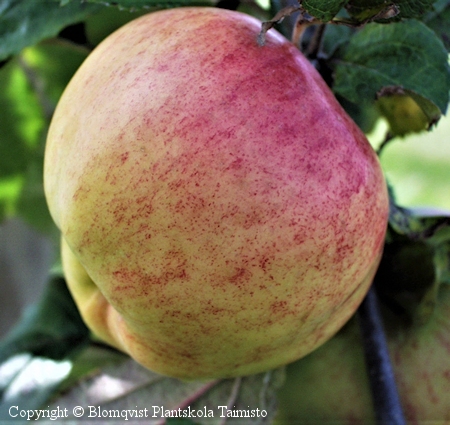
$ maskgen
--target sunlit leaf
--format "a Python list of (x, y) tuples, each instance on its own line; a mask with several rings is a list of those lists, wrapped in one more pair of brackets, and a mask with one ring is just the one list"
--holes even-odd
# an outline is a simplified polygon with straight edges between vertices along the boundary
[[(59, 361), (37, 357), (33, 357), (29, 359), (15, 375), (2, 395), (0, 403), (0, 420), (5, 421), (13, 419), (38, 420), (39, 418), (49, 419), (51, 416), (50, 411), (41, 410), (39, 413), (38, 409), (51, 395), (57, 387), (69, 374), (72, 366), (70, 361), (65, 360)], [(11, 361), (24, 360), (24, 357), (15, 357)], [(0, 376), (1, 374), (1, 369), (9, 366), (9, 364), (0, 366)], [(24, 418), (22, 412), (27, 412)]]
[[(0, 206), (3, 202), (5, 215), (18, 214), (37, 229), (46, 233), (54, 231), (54, 226), (49, 214), (43, 191), (42, 170), (45, 139), (47, 129), (52, 115), (60, 96), (73, 74), (88, 54), (87, 50), (67, 42), (52, 40), (25, 49), (0, 70), (0, 104), (3, 112), (0, 116)], [(11, 181), (20, 181), (20, 185), (11, 186)], [(12, 188), (16, 190), (13, 194)]]

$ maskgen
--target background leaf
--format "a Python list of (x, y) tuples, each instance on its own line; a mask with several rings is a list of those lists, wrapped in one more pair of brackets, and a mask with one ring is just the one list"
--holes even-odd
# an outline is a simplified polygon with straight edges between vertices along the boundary
[(388, 233), (382, 259), (375, 278), (378, 293), (385, 303), (407, 317), (411, 321), (420, 324), (427, 322), (435, 308), (440, 285), (445, 283), (450, 270), (449, 252), (450, 242), (450, 214), (440, 214), (437, 210), (425, 211), (421, 209), (405, 209), (398, 206), (391, 200)]
[(349, 0), (302, 0), (302, 5), (307, 12), (311, 15), (323, 22), (327, 22), (334, 18), (335, 16), (347, 2)]
[[(124, 412), (128, 409), (137, 411), (128, 415), (143, 415), (139, 418), (144, 423), (150, 419), (159, 423), (172, 411), (181, 411), (181, 416), (200, 411), (202, 415), (187, 417), (195, 423), (212, 425), (226, 423), (221, 414), (226, 415), (226, 409), (218, 406), (226, 406), (233, 411), (242, 410), (264, 410), (268, 416), (239, 419), (247, 424), (268, 424), (273, 419), (276, 404), (274, 394), (284, 381), (284, 368), (261, 374), (241, 378), (203, 382), (195, 381), (185, 382), (159, 375), (142, 367), (132, 360), (124, 357), (123, 361), (116, 362), (110, 366), (104, 367), (95, 376), (87, 377), (55, 399), (49, 408), (67, 408), (71, 413), (74, 406), (82, 406), (84, 410), (83, 420), (90, 414), (93, 419), (106, 410)], [(212, 412), (213, 417), (204, 418), (204, 413)], [(172, 423), (177, 423), (174, 419)]]
[(416, 18), (421, 16), (431, 9), (434, 0), (397, 0), (390, 3), (383, 0), (350, 0), (346, 8), (350, 15), (358, 20), (362, 21), (373, 17), (392, 4), (396, 6), (398, 13), (395, 17), (395, 19), (404, 18)]
[(140, 10), (132, 12), (127, 10), (122, 10), (117, 7), (105, 7), (98, 12), (89, 16), (84, 23), (85, 35), (90, 45), (94, 46), (98, 45), (101, 41), (114, 31), (127, 23), (131, 20), (148, 13), (148, 10)]
[(31, 93), (28, 85), (26, 76), (21, 67), (20, 58), (8, 63), (0, 69), (0, 107), (2, 111), (0, 115), (0, 178), (10, 177), (19, 173), (24, 172), (27, 166), (30, 153), (37, 142), (37, 138), (45, 124), (43, 119), (39, 111), (39, 106), (36, 97)]
[(439, 38), (441, 38), (448, 52), (450, 52), (450, 0), (440, 0), (434, 4), (434, 10), (428, 13), (423, 19), (426, 24), (436, 33)]
[(76, 0), (62, 6), (58, 0), (2, 0), (0, 4), (0, 60), (5, 59), (20, 52), (25, 47), (35, 44), (44, 39), (56, 36), (60, 30), (72, 23), (79, 22), (102, 7), (100, 4), (90, 4)]
[(0, 343), (0, 363), (3, 363), (15, 355), (25, 353), (37, 356), (58, 360), (66, 358), (69, 353), (86, 343), (88, 339), (89, 333), (81, 318), (69, 292), (63, 278), (56, 276), (51, 278), (42, 299), (26, 311), (22, 319), (18, 324)]
[[(140, 9), (144, 9), (148, 10), (155, 9), (171, 8), (187, 6), (212, 6), (216, 3), (211, 0), (116, 0), (112, 1), (104, 0), (86, 0), (90, 3), (95, 3), (105, 5), (110, 5), (117, 6), (123, 10), (128, 10), (135, 11)], [(76, 1), (75, 2), (80, 0), (66, 0), (67, 3)]]
[(54, 109), (65, 87), (73, 74), (87, 56), (89, 51), (66, 41), (50, 40), (24, 49), (4, 66), (0, 71), (0, 106), (2, 110), (0, 117), (0, 202), (4, 205), (5, 215), (18, 214), (37, 229), (48, 234), (56, 230), (48, 211), (43, 190), (43, 161), (46, 132)]
[(388, 86), (395, 86), (412, 92), (426, 99), (436, 105), (442, 113), (446, 111), (449, 99), (450, 81), (450, 74), (447, 53), (442, 43), (431, 30), (422, 23), (415, 20), (408, 20), (387, 25), (372, 23), (354, 35), (340, 57), (335, 64), (335, 77), (333, 89), (336, 93), (357, 104), (374, 102), (379, 91)]
[(70, 374), (72, 367), (71, 357), (82, 347), (88, 343), (89, 334), (67, 289), (64, 279), (56, 276), (50, 279), (43, 297), (39, 302), (28, 309), (19, 323), (0, 343), (0, 420), (11, 419), (9, 408), (16, 403), (22, 409), (36, 409), (46, 402), (59, 386)]
[(322, 49), (324, 53), (327, 57), (335, 57), (339, 58), (341, 55), (335, 51), (342, 49), (348, 44), (351, 38), (355, 34), (355, 29), (348, 26), (340, 25), (332, 25), (330, 24), (325, 26), (325, 31), (322, 42)]
[[(11, 358), (10, 361), (0, 366), (0, 381), (3, 374), (13, 368), (13, 362), (20, 366), (20, 370), (13, 376), (8, 386), (3, 392), (0, 403), (0, 421), (8, 421), (13, 418), (24, 421), (24, 418), (20, 416), (20, 410), (30, 410), (38, 408), (45, 403), (45, 402), (55, 390), (62, 380), (64, 380), (71, 370), (71, 363), (66, 360), (56, 361), (51, 359), (20, 355)], [(37, 416), (29, 412), (25, 420), (36, 420)]]

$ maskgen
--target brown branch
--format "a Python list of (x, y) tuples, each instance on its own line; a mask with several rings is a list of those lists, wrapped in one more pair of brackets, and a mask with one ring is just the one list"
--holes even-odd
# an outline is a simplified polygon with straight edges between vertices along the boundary
[[(226, 404), (227, 408), (231, 408), (231, 407), (235, 402), (238, 396), (240, 387), (241, 386), (242, 378), (240, 377), (236, 377), (238, 378), (235, 378), (231, 392)], [(219, 425), (225, 425), (227, 419), (226, 415), (219, 423)]]

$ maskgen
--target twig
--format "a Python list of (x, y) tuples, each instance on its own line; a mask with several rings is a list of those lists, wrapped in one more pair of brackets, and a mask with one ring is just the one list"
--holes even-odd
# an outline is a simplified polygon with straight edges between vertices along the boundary
[(282, 33), (288, 40), (291, 36), (296, 23), (297, 18), (300, 12), (301, 2), (303, 0), (270, 0), (271, 8), (271, 13), (275, 14), (287, 7), (298, 7), (300, 11), (295, 12), (291, 15), (286, 17), (283, 21), (279, 23), (278, 28)]
[(377, 155), (380, 156), (382, 152), (389, 142), (395, 138), (390, 132), (387, 132), (384, 139), (380, 145), (377, 150)]
[[(212, 388), (218, 384), (222, 380), (214, 380), (207, 383), (201, 387), (194, 393), (190, 396), (188, 397), (172, 409), (171, 410), (185, 409), (187, 407), (193, 403), (199, 398), (206, 393)], [(165, 418), (160, 421), (156, 422), (156, 424), (154, 425), (163, 425), (167, 422)]]
[(358, 311), (363, 341), (367, 369), (369, 377), (372, 395), (377, 422), (381, 425), (406, 425), (390, 359), (376, 293), (372, 285)]
[(320, 51), (322, 46), (322, 42), (326, 27), (326, 24), (319, 24), (315, 29), (314, 33), (307, 47), (304, 52), (305, 56), (316, 59), (320, 55)]
[[(235, 378), (231, 392), (226, 404), (227, 408), (227, 409), (231, 409), (234, 404), (235, 403), (239, 393), (240, 385), (241, 387), (242, 378), (240, 377), (236, 377), (238, 378)], [(226, 421), (227, 421), (227, 417), (224, 417), (219, 423), (219, 425), (225, 425)]]
[(261, 27), (261, 31), (258, 37), (258, 43), (260, 46), (264, 46), (266, 37), (266, 33), (278, 23), (281, 23), (284, 19), (288, 18), (301, 10), (301, 6), (299, 5), (290, 5), (285, 7), (278, 11), (274, 17), (271, 20), (263, 22)]
[(294, 45), (296, 45), (300, 50), (303, 37), (307, 29), (313, 25), (315, 25), (319, 22), (317, 20), (305, 12), (301, 11), (297, 18), (292, 34), (291, 40)]

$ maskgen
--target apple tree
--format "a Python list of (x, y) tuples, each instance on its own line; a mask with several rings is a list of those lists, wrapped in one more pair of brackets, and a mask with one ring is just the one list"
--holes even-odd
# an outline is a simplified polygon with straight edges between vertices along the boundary
[[(368, 297), (355, 315), (338, 334), (309, 355), (285, 367), (250, 376), (227, 379), (185, 382), (148, 371), (126, 356), (99, 341), (87, 330), (67, 289), (59, 260), (50, 271), (45, 292), (0, 343), (0, 416), (1, 420), (59, 419), (119, 419), (145, 423), (149, 418), (159, 423), (350, 423), (421, 423), (450, 421), (450, 219), (448, 193), (450, 178), (449, 156), (443, 164), (426, 168), (433, 177), (421, 202), (445, 198), (428, 209), (401, 205), (402, 192), (386, 173), (390, 198), (390, 213), (383, 257)], [(446, 0), (401, 0), (394, 2), (375, 0), (307, 0), (303, 2), (240, 0), (119, 0), (112, 2), (96, 0), (4, 0), (0, 6), (0, 217), (2, 221), (16, 216), (43, 234), (58, 247), (59, 233), (50, 217), (43, 189), (43, 159), (47, 131), (59, 98), (76, 70), (92, 51), (110, 33), (136, 17), (162, 9), (190, 6), (217, 7), (241, 11), (262, 20), (259, 42), (263, 47), (266, 33), (274, 26), (299, 48), (319, 72), (345, 110), (370, 139), (386, 170), (403, 169), (404, 175), (418, 176), (415, 169), (428, 158), (408, 153), (411, 136), (433, 151), (429, 137), (439, 131), (449, 104), (450, 78), (448, 55), (450, 47), (450, 2)], [(395, 146), (401, 152), (390, 166), (382, 161)]]

